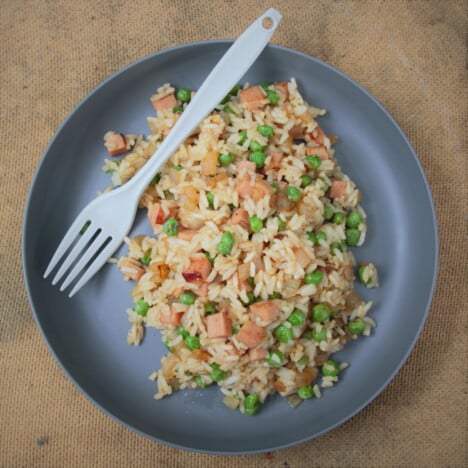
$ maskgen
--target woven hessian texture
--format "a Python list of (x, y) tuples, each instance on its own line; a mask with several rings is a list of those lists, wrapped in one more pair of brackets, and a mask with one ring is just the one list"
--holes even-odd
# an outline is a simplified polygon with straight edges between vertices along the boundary
[[(467, 339), (466, 150), (467, 84), (466, 61), (467, 5), (463, 0), (322, 1), (177, 1), (5, 0), (0, 7), (0, 110), (1, 142), (0, 173), (2, 187), (0, 253), (0, 466), (131, 466), (194, 467), (458, 466), (468, 466), (467, 445)], [(45, 345), (31, 313), (22, 277), (20, 242), (24, 204), (34, 172), (50, 138), (75, 105), (101, 81), (124, 66), (148, 54), (178, 44), (207, 39), (236, 38), (249, 22), (270, 6), (276, 6), (285, 16), (273, 42), (318, 57), (344, 72), (371, 92), (391, 113), (413, 144), (431, 184), (437, 212), (440, 238), (439, 279), (429, 318), (414, 350), (397, 376), (375, 401), (348, 422), (317, 440), (272, 454), (237, 457), (220, 457), (191, 453), (154, 443), (115, 422), (94, 406), (66, 378)]]

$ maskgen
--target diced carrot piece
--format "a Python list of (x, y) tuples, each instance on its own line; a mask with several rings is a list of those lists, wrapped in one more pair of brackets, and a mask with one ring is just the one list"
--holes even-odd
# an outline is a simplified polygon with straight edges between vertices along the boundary
[(281, 163), (284, 157), (284, 154), (280, 152), (270, 152), (269, 155), (271, 158), (270, 162), (267, 166), (267, 170), (269, 170), (273, 169), (277, 170), (281, 167)]
[(283, 82), (275, 83), (274, 88), (275, 86), (275, 89), (281, 92), (285, 97), (285, 99), (287, 99), (289, 95), (288, 84), (287, 80)]
[(257, 347), (249, 350), (249, 359), (252, 361), (264, 359), (268, 356), (268, 354), (267, 350), (261, 347)]
[(241, 198), (245, 198), (250, 195), (253, 189), (253, 187), (251, 184), (250, 178), (243, 178), (237, 182), (236, 186), (236, 190)]
[(159, 318), (161, 323), (161, 324), (168, 325), (177, 326), (181, 325), (181, 319), (184, 313), (185, 312), (178, 312), (173, 309), (173, 307), (171, 307), (169, 313), (161, 313)]
[(280, 310), (278, 306), (275, 302), (271, 300), (257, 302), (250, 305), (249, 309), (252, 314), (257, 316), (263, 321), (267, 322), (271, 322), (276, 319), (280, 312)]
[(241, 90), (239, 94), (239, 98), (241, 103), (245, 104), (248, 110), (254, 110), (262, 107), (266, 104), (265, 97), (260, 87), (254, 86), (249, 88)]
[(258, 346), (263, 340), (266, 336), (266, 332), (264, 328), (258, 325), (251, 321), (247, 321), (241, 328), (237, 335), (236, 335), (238, 340), (249, 348), (254, 348)]
[(190, 257), (190, 266), (181, 273), (187, 281), (206, 280), (212, 270), (212, 266), (210, 262), (204, 254), (195, 254)]
[(206, 176), (215, 175), (217, 171), (218, 159), (219, 154), (215, 151), (208, 151), (201, 162), (201, 173)]
[(175, 94), (169, 94), (157, 100), (152, 100), (152, 103), (156, 111), (158, 111), (172, 108), (177, 105), (177, 101), (174, 95)]
[(258, 180), (254, 186), (250, 194), (250, 196), (253, 200), (257, 202), (265, 197), (265, 196), (270, 195), (270, 196), (274, 193), (274, 189), (273, 188), (269, 183), (264, 180)]
[(225, 315), (221, 312), (216, 314), (208, 316), (207, 319), (207, 329), (208, 337), (213, 338), (226, 338), (232, 335), (232, 326), (231, 319)]
[(256, 172), (256, 165), (254, 162), (245, 160), (243, 160), (238, 164), (236, 169), (237, 173), (240, 173), (242, 169), (246, 169), (248, 171)]
[(318, 145), (323, 145), (325, 140), (325, 134), (319, 125), (318, 124), (315, 128), (309, 135), (315, 143), (320, 144)]
[(107, 150), (111, 156), (116, 156), (127, 151), (127, 145), (126, 140), (124, 135), (120, 133), (116, 133), (112, 131), (108, 131), (104, 136), (104, 144)]
[(138, 281), (142, 277), (145, 272), (144, 267), (140, 263), (135, 260), (131, 259), (127, 259), (121, 264), (120, 268), (123, 274), (134, 281)]
[(304, 127), (303, 127), (299, 125), (295, 125), (297, 126), (293, 126), (289, 131), (290, 136), (291, 135), (293, 139), (302, 139), (304, 136)]
[(237, 208), (232, 214), (230, 220), (232, 224), (241, 226), (241, 227), (245, 229), (249, 229), (249, 215), (248, 213), (245, 209), (241, 208)]
[(306, 154), (309, 155), (315, 155), (319, 156), (321, 160), (325, 160), (330, 159), (327, 148), (323, 146), (319, 146), (315, 147), (307, 147), (306, 150)]
[(189, 242), (192, 241), (193, 237), (196, 235), (197, 231), (189, 229), (180, 229), (178, 232), (177, 236), (178, 238)]
[(331, 184), (331, 186), (329, 190), (329, 197), (334, 199), (335, 198), (339, 198), (344, 196), (346, 192), (346, 185), (347, 187), (346, 181), (340, 180), (333, 180)]
[(199, 349), (194, 349), (192, 352), (192, 356), (201, 361), (207, 362), (210, 358), (211, 356), (209, 352), (205, 350)]

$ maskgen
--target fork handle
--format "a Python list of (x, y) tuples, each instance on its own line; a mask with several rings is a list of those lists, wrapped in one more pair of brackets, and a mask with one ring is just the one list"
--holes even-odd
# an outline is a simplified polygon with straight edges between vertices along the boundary
[[(276, 9), (270, 8), (249, 26), (227, 51), (205, 80), (173, 128), (154, 154), (137, 174), (121, 188), (134, 191), (136, 196), (140, 197), (153, 178), (156, 173), (166, 161), (177, 149), (199, 124), (227, 94), (246, 72), (264, 49), (277, 27), (282, 17)], [(271, 27), (265, 26), (263, 22), (269, 20)]]

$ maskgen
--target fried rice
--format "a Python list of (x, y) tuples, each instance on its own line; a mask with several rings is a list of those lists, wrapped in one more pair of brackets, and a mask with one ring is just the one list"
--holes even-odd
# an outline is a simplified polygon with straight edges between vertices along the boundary
[[(354, 290), (356, 262), (350, 247), (363, 244), (366, 233), (366, 214), (360, 205), (361, 193), (337, 163), (332, 145), (337, 138), (325, 134), (316, 120), (326, 112), (307, 104), (300, 94), (295, 79), (285, 82), (235, 88), (199, 126), (166, 163), (142, 196), (139, 207), (146, 210), (154, 235), (140, 235), (127, 240), (128, 254), (117, 261), (126, 280), (135, 281), (132, 293), (134, 307), (127, 311), (131, 327), (127, 337), (130, 345), (141, 344), (145, 327), (157, 327), (168, 350), (158, 369), (149, 377), (157, 381), (156, 399), (161, 399), (180, 389), (195, 389), (217, 384), (222, 393), (225, 405), (249, 415), (255, 414), (268, 396), (277, 392), (295, 406), (306, 398), (321, 397), (321, 389), (334, 386), (346, 364), (329, 358), (349, 341), (370, 333), (375, 323), (367, 314), (372, 304), (363, 300)], [(150, 98), (158, 114), (148, 118), (149, 136), (106, 133), (106, 146), (124, 158), (106, 160), (103, 170), (112, 174), (113, 185), (123, 185), (141, 168), (171, 130), (191, 97), (166, 83)], [(377, 280), (369, 281), (370, 267), (366, 269), (366, 285), (377, 286)]]

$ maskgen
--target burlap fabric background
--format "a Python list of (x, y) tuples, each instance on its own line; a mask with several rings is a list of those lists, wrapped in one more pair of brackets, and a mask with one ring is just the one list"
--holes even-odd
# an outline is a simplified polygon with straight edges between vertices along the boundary
[[(331, 466), (468, 466), (467, 404), (466, 199), (466, 138), (467, 84), (466, 61), (467, 5), (463, 0), (394, 1), (221, 1), (120, 0), (110, 1), (47, 1), (3, 0), (0, 9), (0, 50), (1, 182), (0, 295), (0, 466), (191, 466), (280, 467)], [(342, 70), (374, 94), (393, 115), (416, 149), (431, 184), (437, 210), (441, 243), (438, 285), (429, 319), (410, 358), (388, 388), (362, 412), (341, 427), (315, 441), (267, 456), (219, 457), (189, 453), (154, 443), (119, 425), (96, 408), (66, 378), (46, 348), (31, 314), (22, 280), (20, 242), (23, 210), (31, 179), (47, 143), (65, 117), (86, 94), (110, 74), (140, 57), (170, 46), (198, 40), (236, 37), (248, 23), (270, 5), (276, 6), (285, 16), (273, 42), (313, 55)]]

